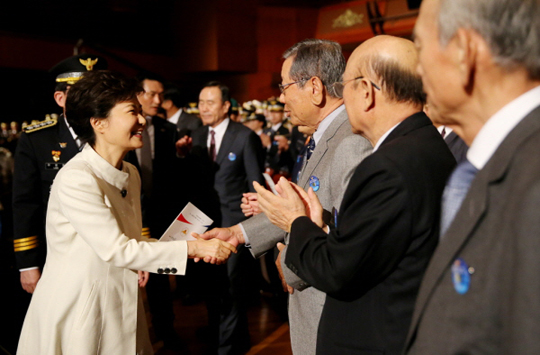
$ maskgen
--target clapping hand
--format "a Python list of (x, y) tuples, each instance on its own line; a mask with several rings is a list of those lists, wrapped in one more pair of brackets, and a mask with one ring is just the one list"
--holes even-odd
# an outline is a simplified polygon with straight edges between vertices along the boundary
[(253, 193), (249, 192), (251, 193), (244, 193), (243, 195), (242, 202), (240, 206), (245, 216), (248, 217), (260, 214), (262, 212), (259, 207), (257, 199), (257, 193)]
[(323, 209), (316, 195), (311, 188), (306, 193), (302, 188), (282, 177), (281, 177), (276, 187), (279, 196), (276, 196), (256, 182), (253, 183), (258, 195), (259, 206), (273, 224), (290, 233), (290, 228), (295, 219), (302, 216), (309, 216), (312, 221), (320, 227), (324, 227), (322, 216), (323, 214)]

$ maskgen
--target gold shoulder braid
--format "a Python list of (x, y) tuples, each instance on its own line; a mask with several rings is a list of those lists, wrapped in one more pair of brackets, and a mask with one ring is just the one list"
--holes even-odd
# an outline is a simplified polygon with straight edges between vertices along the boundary
[(52, 117), (50, 115), (46, 115), (46, 119), (33, 124), (29, 125), (24, 128), (24, 132), (29, 133), (31, 133), (40, 130), (44, 128), (51, 127), (56, 125), (58, 121), (56, 115)]

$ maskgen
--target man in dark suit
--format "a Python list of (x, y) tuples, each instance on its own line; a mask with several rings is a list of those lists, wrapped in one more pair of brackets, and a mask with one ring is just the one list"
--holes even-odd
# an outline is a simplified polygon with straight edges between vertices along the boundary
[[(46, 251), (45, 220), (50, 187), (57, 173), (79, 150), (80, 142), (76, 142), (76, 135), (69, 127), (63, 114), (59, 115), (48, 115), (46, 120), (26, 127), (20, 136), (14, 159), (13, 200), (14, 249), (16, 262), (16, 266), (20, 271), (20, 279), (22, 287), (26, 292), (32, 294), (41, 276), (41, 269), (45, 263)], [(55, 81), (54, 100), (63, 110), (69, 87), (79, 80), (82, 75), (90, 70), (107, 69), (106, 59), (96, 55), (82, 54), (65, 59), (56, 65), (50, 70), (50, 74)], [(16, 325), (19, 331), (30, 300), (29, 296), (21, 294), (21, 315), (20, 324)]]
[(278, 197), (258, 185), (259, 204), (271, 221), (291, 233), (285, 262), (289, 268), (308, 283), (327, 293), (319, 327), (317, 346), (317, 354), (364, 354), (368, 353), (401, 354), (412, 314), (415, 299), (424, 270), (438, 241), (440, 200), (445, 181), (456, 163), (440, 135), (422, 110), (424, 99), (420, 78), (415, 73), (417, 59), (412, 41), (390, 36), (377, 36), (363, 43), (351, 55), (340, 85), (353, 131), (366, 137), (374, 147), (374, 152), (358, 165), (346, 189), (341, 205), (334, 215), (335, 225), (328, 233), (322, 221), (322, 208), (311, 188), (308, 196), (303, 190), (297, 189), (309, 202), (312, 220), (306, 216), (306, 207), (291, 185), (284, 178), (278, 182), (284, 193)]
[(540, 8), (537, 1), (508, 0), (494, 1), (472, 0), (424, 0), (415, 29), (415, 38), (420, 58), (419, 68), (430, 106), (438, 111), (439, 123), (450, 126), (470, 146), (466, 161), (458, 166), (449, 181), (443, 197), (443, 222), (447, 227), (427, 269), (419, 292), (407, 345), (408, 354), (540, 354), (540, 322), (538, 302), (540, 298), (540, 219), (538, 215), (540, 203), (540, 78), (540, 26), (538, 19)]
[[(163, 101), (163, 85), (160, 77), (147, 73), (142, 73), (137, 77), (144, 90), (138, 97), (143, 113), (147, 121), (147, 125), (143, 135), (144, 147), (128, 153), (126, 160), (135, 165), (141, 174), (141, 204), (143, 223), (142, 235), (159, 239), (179, 213), (185, 205), (177, 179), (180, 174), (179, 159), (176, 155), (175, 143), (178, 139), (177, 126), (156, 115)], [(168, 275), (154, 275), (149, 279), (146, 289), (154, 331), (156, 338), (163, 341), (166, 348), (177, 350), (184, 346), (173, 326), (174, 316)]]
[(176, 86), (169, 86), (164, 90), (163, 99), (161, 106), (166, 112), (167, 120), (177, 126), (178, 136), (182, 137), (186, 135), (191, 135), (191, 132), (203, 125), (202, 124), (201, 120), (197, 117), (186, 112), (182, 108), (182, 100), (180, 92)]
[[(228, 227), (237, 224), (245, 219), (240, 206), (243, 192), (253, 191), (252, 181), (263, 182), (264, 151), (259, 137), (247, 127), (228, 118), (230, 103), (229, 89), (218, 82), (209, 82), (201, 91), (199, 98), (199, 109), (204, 126), (192, 132), (192, 137), (182, 137), (176, 145), (190, 165), (189, 171), (193, 174), (193, 185), (200, 197), (193, 202), (214, 221), (213, 226)], [(255, 276), (246, 276), (246, 272), (253, 271), (256, 266), (248, 251), (240, 247), (237, 254), (228, 260), (225, 272), (218, 270), (216, 266), (211, 266), (207, 273), (214, 276), (215, 285), (205, 279), (206, 288), (210, 287), (207, 300), (210, 321), (214, 337), (217, 333), (216, 318), (221, 315), (219, 322), (219, 354), (230, 354), (239, 353), (249, 348), (249, 334), (247, 326), (246, 302), (245, 298), (247, 285)]]

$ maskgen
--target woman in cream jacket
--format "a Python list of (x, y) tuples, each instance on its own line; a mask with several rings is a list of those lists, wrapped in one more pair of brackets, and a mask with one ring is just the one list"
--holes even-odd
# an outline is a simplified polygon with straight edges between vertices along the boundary
[(184, 274), (188, 258), (203, 258), (206, 262), (223, 263), (235, 249), (229, 244), (216, 240), (159, 242), (141, 237), (140, 180), (136, 167), (122, 160), (128, 151), (142, 146), (142, 132), (146, 123), (135, 95), (142, 90), (137, 83), (117, 73), (105, 71), (90, 72), (69, 89), (65, 116), (79, 138), (86, 142), (85, 148), (61, 169), (52, 185), (46, 220), (47, 248), (47, 260), (26, 316), (18, 347), (18, 355), (27, 355), (153, 354), (138, 284), (144, 285), (149, 273), (168, 268), (171, 273)]

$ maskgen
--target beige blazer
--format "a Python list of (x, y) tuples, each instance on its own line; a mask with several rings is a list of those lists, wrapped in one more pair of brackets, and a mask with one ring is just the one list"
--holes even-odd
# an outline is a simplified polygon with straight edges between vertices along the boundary
[[(187, 260), (187, 244), (183, 241), (159, 243), (154, 239), (142, 239), (141, 234), (140, 184), (139, 174), (133, 165), (124, 162), (122, 170), (115, 169), (88, 145), (61, 169), (52, 185), (47, 214), (46, 227), (48, 253), (42, 276), (33, 295), (24, 323), (17, 354), (28, 355), (152, 354), (144, 311), (139, 291), (137, 269), (152, 272), (168, 268), (178, 274), (184, 274)], [(123, 198), (122, 190), (128, 191)]]

